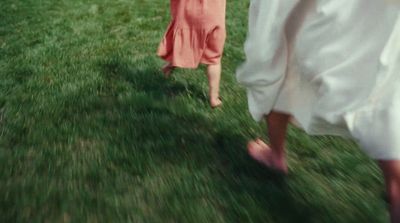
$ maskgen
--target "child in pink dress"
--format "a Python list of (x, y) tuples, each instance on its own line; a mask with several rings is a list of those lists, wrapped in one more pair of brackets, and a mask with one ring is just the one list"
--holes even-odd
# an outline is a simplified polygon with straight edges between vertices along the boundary
[(159, 46), (157, 54), (168, 63), (161, 69), (167, 78), (175, 67), (188, 68), (197, 68), (200, 63), (207, 65), (207, 73), (209, 84), (209, 98), (211, 107), (219, 107), (222, 103), (219, 96), (219, 86), (221, 74), (221, 59), (226, 35), (225, 28), (225, 10), (226, 4), (225, 0), (170, 0), (170, 5), (172, 20), (169, 25), (164, 37)]

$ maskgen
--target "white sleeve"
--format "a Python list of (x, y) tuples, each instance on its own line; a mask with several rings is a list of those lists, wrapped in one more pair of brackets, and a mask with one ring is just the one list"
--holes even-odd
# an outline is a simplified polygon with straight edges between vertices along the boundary
[(251, 0), (249, 12), (249, 29), (247, 39), (245, 43), (245, 49), (246, 61), (238, 68), (236, 73), (238, 82), (245, 86), (247, 90), (249, 110), (253, 118), (258, 121), (265, 115), (269, 113), (274, 105), (282, 85), (285, 76), (287, 64), (287, 59), (288, 55), (284, 31), (286, 21), (291, 11), (299, 0)]

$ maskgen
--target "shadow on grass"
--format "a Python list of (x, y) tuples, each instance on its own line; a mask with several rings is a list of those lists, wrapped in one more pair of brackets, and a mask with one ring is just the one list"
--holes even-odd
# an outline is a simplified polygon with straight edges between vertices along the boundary
[[(32, 111), (32, 126), (27, 126), (23, 119), (14, 127), (15, 131), (6, 139), (8, 145), (32, 145), (43, 153), (33, 159), (26, 150), (26, 156), (14, 158), (26, 164), (24, 169), (32, 179), (25, 177), (30, 183), (41, 185), (40, 189), (21, 198), (20, 193), (25, 184), (12, 187), (9, 199), (2, 206), (13, 205), (14, 200), (21, 202), (38, 199), (56, 208), (48, 211), (56, 214), (62, 210), (52, 204), (64, 199), (65, 193), (69, 196), (65, 204), (71, 214), (78, 213), (103, 213), (100, 217), (106, 221), (113, 221), (117, 212), (119, 216), (132, 216), (132, 208), (147, 221), (137, 222), (203, 222), (207, 219), (225, 219), (229, 222), (264, 222), (269, 219), (274, 222), (312, 222), (312, 210), (299, 201), (299, 197), (293, 197), (286, 179), (272, 173), (249, 158), (244, 148), (247, 140), (242, 131), (243, 126), (233, 121), (235, 112), (228, 112), (222, 116), (210, 114), (208, 103), (202, 91), (197, 85), (171, 80), (165, 80), (157, 68), (157, 62), (152, 59), (133, 62), (119, 57), (112, 57), (94, 65), (100, 72), (100, 80), (94, 84), (77, 88), (70, 91), (50, 92), (57, 97), (50, 98), (41, 113)], [(77, 182), (72, 189), (62, 184), (48, 192), (45, 181), (37, 181), (40, 174)], [(18, 219), (18, 210), (11, 211), (6, 207), (1, 212), (9, 214), (2, 219)], [(42, 208), (42, 204), (32, 207), (32, 213), (38, 213)], [(109, 203), (115, 200), (125, 205)], [(86, 215), (78, 215), (85, 222)], [(82, 189), (79, 185), (88, 185)], [(40, 219), (40, 214), (33, 216)]]
[[(115, 58), (100, 64), (104, 76), (109, 82), (118, 81), (128, 82), (135, 92), (135, 96), (120, 100), (117, 106), (118, 112), (122, 115), (115, 124), (109, 123), (108, 126), (114, 126), (119, 129), (120, 135), (113, 133), (113, 144), (122, 144), (119, 149), (134, 149), (141, 154), (135, 164), (129, 163), (133, 161), (116, 159), (116, 165), (136, 166), (140, 163), (145, 166), (153, 164), (164, 165), (168, 163), (174, 165), (191, 162), (190, 166), (194, 168), (206, 168), (211, 172), (215, 182), (221, 182), (215, 184), (221, 200), (233, 197), (239, 201), (244, 193), (251, 198), (242, 202), (255, 202), (257, 207), (249, 207), (250, 214), (253, 208), (260, 211), (252, 213), (251, 218), (258, 219), (261, 223), (265, 215), (275, 216), (277, 222), (310, 222), (310, 211), (294, 199), (288, 191), (285, 177), (275, 174), (250, 159), (243, 148), (246, 144), (247, 139), (235, 128), (240, 130), (241, 126), (216, 128), (213, 124), (216, 120), (212, 120), (199, 109), (195, 109), (198, 104), (189, 105), (185, 100), (174, 99), (170, 97), (180, 96), (188, 98), (194, 97), (199, 98), (206, 103), (206, 99), (200, 89), (192, 84), (185, 85), (181, 83), (165, 79), (157, 69), (156, 63), (151, 61), (147, 64), (137, 65)], [(228, 216), (232, 220), (248, 221), (246, 209), (221, 205), (222, 212), (228, 211)], [(145, 168), (134, 172), (142, 174), (150, 170)], [(268, 209), (268, 213), (263, 213), (263, 209)]]
[(118, 57), (114, 57), (106, 61), (99, 63), (104, 77), (108, 80), (120, 80), (125, 81), (131, 85), (137, 92), (143, 92), (158, 99), (167, 96), (172, 97), (184, 94), (186, 96), (199, 99), (204, 102), (208, 102), (206, 96), (200, 88), (194, 84), (175, 81), (173, 78), (165, 79), (161, 73), (156, 62), (151, 58), (147, 62), (137, 65), (128, 62)]
[[(267, 169), (250, 158), (243, 147), (245, 147), (247, 141), (240, 134), (236, 133), (229, 129), (225, 129), (216, 135), (216, 146), (219, 150), (218, 155), (218, 159), (221, 163), (219, 173), (223, 178), (223, 187), (222, 191), (227, 194), (244, 195), (251, 197), (252, 201), (246, 201), (256, 206), (245, 207), (241, 207), (232, 213), (240, 213), (240, 215), (234, 215), (231, 219), (239, 219), (238, 222), (245, 222), (250, 220), (242, 217), (249, 211), (254, 222), (312, 222), (313, 215), (309, 207), (303, 204), (295, 196), (294, 198), (286, 181), (292, 176), (285, 176)], [(238, 147), (243, 149), (238, 151)]]

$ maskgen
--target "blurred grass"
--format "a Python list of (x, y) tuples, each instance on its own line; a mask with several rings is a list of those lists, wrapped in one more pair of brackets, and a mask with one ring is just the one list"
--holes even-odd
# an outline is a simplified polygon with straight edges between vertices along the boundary
[(155, 57), (155, 51), (169, 20), (169, 2), (161, 0), (118, 0), (114, 1), (92, 0), (2, 0), (0, 10), (0, 222), (272, 222), (341, 222), (387, 222), (381, 175), (373, 161), (362, 154), (354, 143), (333, 137), (310, 137), (295, 128), (290, 129), (288, 138), (290, 177), (280, 178), (249, 159), (245, 150), (247, 140), (263, 134), (265, 128), (251, 120), (248, 114), (244, 90), (235, 82), (234, 71), (243, 59), (242, 47), (246, 32), (248, 1), (228, 1), (227, 21), (228, 35), (223, 61), (222, 96), (225, 102), (222, 109), (210, 110), (207, 100), (207, 85), (203, 67), (198, 70), (178, 70), (171, 80), (165, 80), (159, 71), (162, 61)]

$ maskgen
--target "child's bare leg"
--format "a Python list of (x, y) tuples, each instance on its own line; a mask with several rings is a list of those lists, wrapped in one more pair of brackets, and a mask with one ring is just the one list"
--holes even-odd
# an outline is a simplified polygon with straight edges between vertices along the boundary
[(380, 162), (379, 160), (379, 165), (383, 172), (383, 174), (385, 178), (386, 192), (388, 196), (390, 204), (390, 209), (391, 223), (400, 223), (400, 160), (381, 160)]
[(270, 141), (270, 146), (266, 145), (263, 141), (259, 139), (255, 141), (250, 141), (248, 145), (249, 154), (255, 159), (265, 165), (271, 168), (275, 169), (284, 173), (288, 172), (286, 160), (285, 147), (285, 139), (287, 127), (290, 115), (272, 111), (266, 118), (268, 126), (268, 134)]
[(169, 78), (170, 77), (172, 72), (175, 68), (171, 63), (168, 63), (164, 65), (161, 70), (163, 73), (165, 77), (165, 78)]
[(221, 102), (219, 93), (221, 74), (221, 64), (217, 64), (213, 65), (208, 65), (207, 70), (207, 75), (209, 83), (209, 98), (211, 107), (215, 108), (219, 106), (223, 103)]

